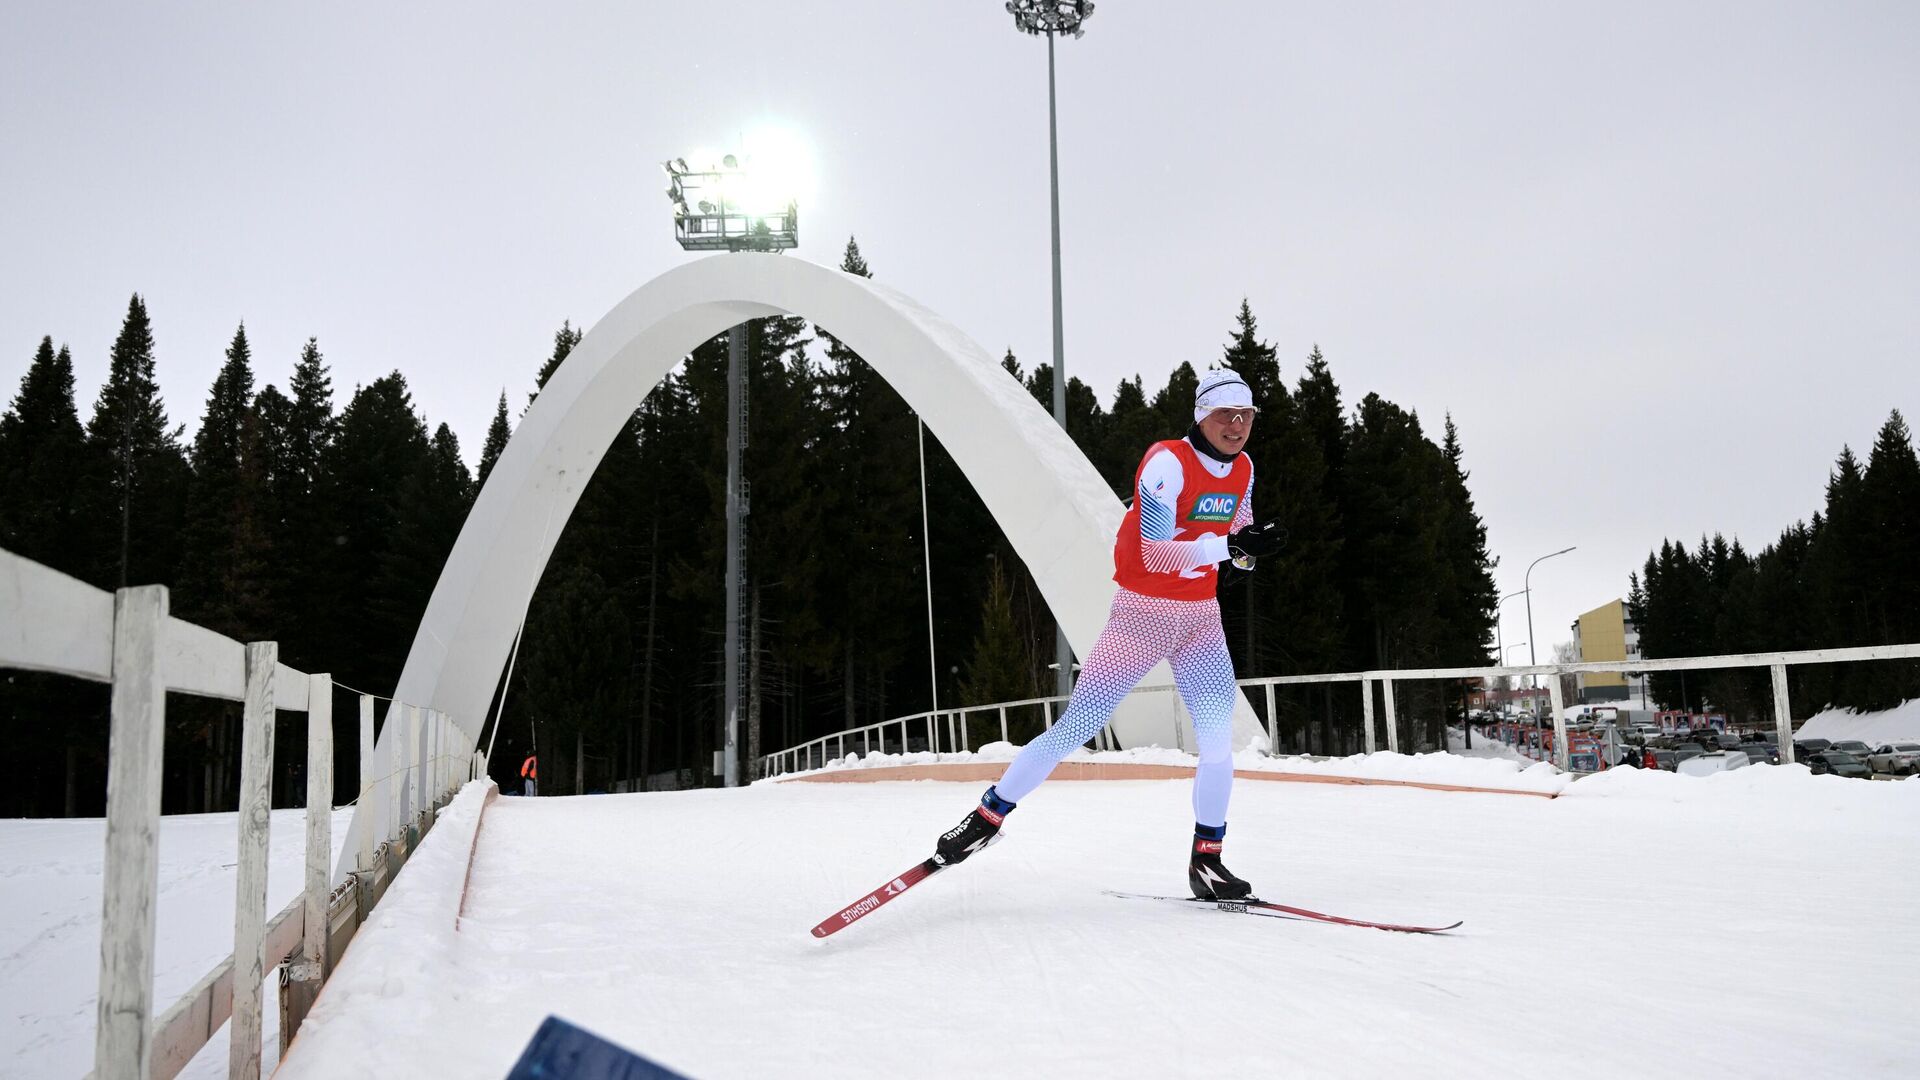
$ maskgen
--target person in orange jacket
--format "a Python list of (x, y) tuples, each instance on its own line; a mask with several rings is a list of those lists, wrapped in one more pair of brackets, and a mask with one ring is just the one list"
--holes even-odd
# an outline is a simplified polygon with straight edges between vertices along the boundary
[(523, 763), (519, 774), (523, 777), (523, 795), (530, 797), (537, 795), (537, 755), (529, 755)]

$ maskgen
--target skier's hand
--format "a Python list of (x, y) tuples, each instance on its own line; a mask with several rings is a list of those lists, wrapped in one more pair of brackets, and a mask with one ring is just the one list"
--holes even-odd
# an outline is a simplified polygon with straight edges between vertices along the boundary
[(1263, 523), (1243, 529), (1229, 538), (1229, 548), (1232, 558), (1236, 561), (1249, 558), (1257, 558), (1276, 554), (1286, 543), (1288, 536), (1287, 530), (1277, 518)]

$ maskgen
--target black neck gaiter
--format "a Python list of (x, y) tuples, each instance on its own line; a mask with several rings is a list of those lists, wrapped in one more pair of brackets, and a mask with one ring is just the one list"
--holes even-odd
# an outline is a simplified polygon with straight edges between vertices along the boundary
[(1210, 441), (1206, 437), (1196, 422), (1185, 437), (1197, 451), (1207, 457), (1222, 463), (1231, 464), (1239, 455), (1238, 451), (1232, 454), (1223, 454), (1214, 448)]

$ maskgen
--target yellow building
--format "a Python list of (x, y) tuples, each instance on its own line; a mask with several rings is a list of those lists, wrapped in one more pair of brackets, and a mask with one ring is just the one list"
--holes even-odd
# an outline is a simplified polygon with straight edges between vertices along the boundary
[[(1640, 658), (1637, 630), (1626, 617), (1623, 600), (1615, 599), (1579, 616), (1573, 626), (1578, 658), (1582, 661), (1622, 661)], [(1579, 677), (1581, 703), (1624, 700), (1630, 697), (1628, 677), (1623, 673), (1604, 672), (1583, 674)]]

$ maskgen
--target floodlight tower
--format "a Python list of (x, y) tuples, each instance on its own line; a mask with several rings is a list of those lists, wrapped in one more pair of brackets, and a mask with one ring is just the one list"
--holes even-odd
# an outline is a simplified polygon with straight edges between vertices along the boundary
[[(670, 179), (667, 195), (673, 204), (676, 238), (685, 251), (781, 252), (798, 246), (797, 205), (789, 193), (771, 190), (733, 155), (728, 153), (716, 163), (699, 163), (691, 169), (683, 157), (662, 164)], [(745, 345), (749, 323), (741, 323), (729, 329), (727, 442), (724, 685), (724, 785), (731, 788), (740, 784), (739, 740), (742, 585), (745, 571), (744, 519), (750, 509), (741, 470), (746, 418)]]
[[(1061, 284), (1060, 226), (1054, 48), (1054, 35), (1067, 32), (1077, 39), (1084, 35), (1083, 24), (1092, 15), (1095, 5), (1089, 0), (1009, 0), (1004, 7), (1014, 18), (1018, 31), (1047, 37), (1051, 198), (1052, 280), (1053, 318), (1053, 403), (1056, 422), (1066, 430), (1066, 377), (1064, 359)], [(1072, 653), (1063, 629), (1057, 632), (1057, 695), (1066, 697), (1072, 690)]]

